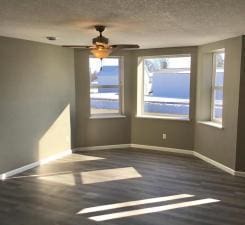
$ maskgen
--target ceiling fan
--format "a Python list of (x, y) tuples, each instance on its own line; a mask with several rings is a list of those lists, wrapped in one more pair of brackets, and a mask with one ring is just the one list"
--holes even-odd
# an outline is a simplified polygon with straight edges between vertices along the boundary
[(106, 27), (102, 25), (95, 25), (95, 29), (99, 32), (99, 36), (96, 37), (92, 39), (92, 45), (63, 45), (63, 47), (77, 48), (86, 49), (90, 49), (91, 53), (97, 58), (102, 59), (107, 57), (113, 52), (117, 50), (124, 49), (134, 49), (139, 48), (139, 45), (135, 44), (122, 44), (110, 45), (109, 43), (109, 39), (102, 35), (102, 33), (105, 29)]

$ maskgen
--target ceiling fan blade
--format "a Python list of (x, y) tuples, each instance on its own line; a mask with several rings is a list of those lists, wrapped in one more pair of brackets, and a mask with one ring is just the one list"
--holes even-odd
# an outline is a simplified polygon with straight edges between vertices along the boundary
[(88, 49), (92, 46), (84, 45), (64, 45), (61, 47), (75, 48), (79, 48)]
[(139, 45), (135, 44), (119, 44), (115, 45), (111, 45), (112, 48), (125, 49), (135, 49), (141, 47)]

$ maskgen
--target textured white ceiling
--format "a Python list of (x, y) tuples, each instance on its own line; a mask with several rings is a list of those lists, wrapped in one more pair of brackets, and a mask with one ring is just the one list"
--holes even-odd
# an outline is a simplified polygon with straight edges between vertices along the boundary
[[(198, 45), (240, 35), (245, 33), (245, 0), (0, 0), (0, 35), (55, 44), (90, 44), (93, 37), (97, 35), (92, 26), (96, 24), (103, 24), (108, 26), (104, 35), (110, 38), (111, 43), (116, 44), (138, 44), (143, 48), (150, 48), (176, 46)], [(57, 36), (58, 40), (54, 42), (46, 40), (45, 36)]]

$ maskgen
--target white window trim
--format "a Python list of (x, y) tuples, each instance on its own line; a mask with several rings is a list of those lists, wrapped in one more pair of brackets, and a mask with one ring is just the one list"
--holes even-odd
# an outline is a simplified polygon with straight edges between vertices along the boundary
[(216, 70), (216, 54), (224, 52), (225, 54), (225, 49), (219, 49), (221, 50), (217, 50), (213, 52), (212, 53), (212, 76), (211, 93), (211, 120), (207, 122), (211, 122), (210, 124), (212, 125), (214, 123), (221, 124), (217, 126), (223, 128), (223, 105), (222, 108), (222, 118), (221, 120), (217, 119), (216, 120), (214, 116), (215, 104), (214, 100), (215, 98), (215, 91), (220, 90), (224, 91), (223, 90), (223, 86), (215, 86)]
[(201, 124), (212, 127), (219, 129), (224, 129), (223, 125), (220, 123), (219, 123), (212, 121), (199, 121), (196, 123)]
[[(123, 56), (110, 56), (106, 58), (115, 58), (119, 59), (119, 84), (117, 85), (91, 85), (91, 82), (90, 85), (90, 90), (91, 88), (91, 87), (110, 88), (119, 88), (119, 112), (117, 113), (104, 113), (92, 114), (91, 111), (91, 105), (90, 108), (90, 114), (89, 119), (101, 119), (120, 118), (126, 118), (126, 116), (124, 114), (124, 73), (124, 60)], [(89, 58), (96, 58), (93, 56), (89, 56)], [(91, 100), (91, 97), (89, 93), (90, 98), (88, 99)], [(91, 102), (90, 100), (89, 102)], [(90, 74), (89, 75), (90, 77)]]
[(191, 121), (191, 102), (190, 104), (191, 98), (191, 79), (190, 82), (190, 88), (189, 97), (190, 95), (189, 104), (189, 114), (186, 116), (174, 114), (151, 113), (144, 112), (144, 64), (144, 60), (146, 59), (159, 58), (169, 57), (168, 58), (186, 57), (190, 57), (191, 58), (190, 69), (190, 76), (191, 78), (192, 64), (192, 55), (191, 53), (187, 53), (183, 54), (181, 53), (179, 54), (170, 54), (164, 55), (144, 56), (139, 56), (138, 59), (137, 80), (137, 113), (135, 117), (138, 118), (147, 118), (171, 120), (187, 121)]
[(190, 122), (191, 121), (188, 117), (184, 117), (180, 115), (174, 116), (171, 115), (171, 113), (168, 117), (167, 114), (162, 114), (164, 115), (163, 117), (161, 113), (160, 115), (162, 116), (152, 114), (148, 115), (150, 114), (138, 115), (137, 113), (136, 118), (152, 119), (156, 119), (169, 120), (184, 121)]
[(120, 118), (124, 119), (122, 118), (128, 118), (124, 115), (116, 114), (109, 113), (107, 114), (101, 114), (97, 115), (95, 114), (90, 116), (89, 119), (111, 119)]

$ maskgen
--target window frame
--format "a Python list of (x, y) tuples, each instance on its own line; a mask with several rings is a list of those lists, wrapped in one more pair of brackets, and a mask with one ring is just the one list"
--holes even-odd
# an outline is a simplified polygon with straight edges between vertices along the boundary
[[(124, 111), (125, 113), (124, 106), (124, 57), (122, 56), (110, 56), (106, 58), (115, 58), (119, 60), (119, 81), (118, 85), (91, 85), (91, 83), (90, 79), (89, 80), (89, 114), (91, 119), (96, 118), (125, 118)], [(118, 95), (119, 93), (119, 99), (118, 97), (119, 105), (118, 113), (97, 113), (93, 114), (91, 108), (91, 89), (92, 87), (99, 88), (118, 88), (119, 90)], [(90, 61), (90, 58), (97, 58), (92, 55), (89, 55), (89, 61)], [(90, 78), (90, 70), (89, 71), (89, 78)], [(90, 62), (87, 62), (89, 63), (89, 69), (90, 67)], [(103, 66), (103, 62), (102, 60), (102, 64)]]
[[(221, 119), (216, 119), (215, 116), (215, 95), (216, 91), (222, 90), (223, 96), (223, 102), (224, 100), (224, 79), (223, 82), (223, 86), (216, 86), (215, 84), (215, 80), (217, 75), (216, 70), (216, 55), (222, 53), (226, 54), (225, 53), (225, 49), (218, 49), (220, 50), (213, 51), (212, 54), (212, 73), (211, 90), (211, 108), (210, 117), (210, 121), (219, 124), (223, 125), (223, 112), (224, 106), (222, 102), (222, 114)], [(223, 77), (225, 74), (225, 67), (224, 69), (224, 73)], [(225, 64), (225, 60), (224, 58), (224, 62)]]
[[(150, 56), (152, 55), (142, 56), (138, 56), (138, 63), (137, 78), (138, 76), (137, 83), (137, 112), (136, 117), (143, 118), (164, 119), (170, 120), (191, 121), (191, 88), (192, 80), (191, 82), (192, 76), (192, 57), (193, 57), (191, 53), (179, 53), (175, 54), (171, 54), (157, 55)], [(153, 113), (145, 112), (144, 109), (144, 78), (145, 74), (144, 65), (144, 61), (145, 59), (164, 58), (177, 58), (179, 57), (190, 57), (190, 72), (189, 93), (189, 111), (188, 115), (169, 114), (165, 113)]]

